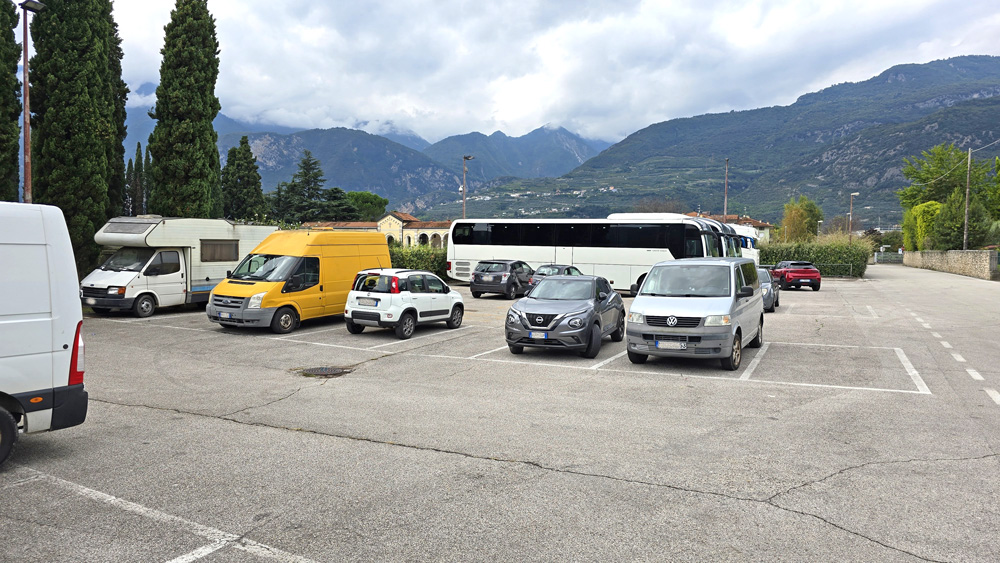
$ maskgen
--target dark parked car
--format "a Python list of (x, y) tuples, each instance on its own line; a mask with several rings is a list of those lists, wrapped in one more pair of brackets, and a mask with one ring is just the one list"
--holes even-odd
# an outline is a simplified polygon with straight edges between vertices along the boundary
[(542, 278), (548, 275), (584, 275), (581, 271), (574, 266), (570, 265), (556, 264), (546, 264), (548, 265), (539, 266), (529, 279), (529, 283), (533, 285), (537, 284)]
[(819, 291), (821, 284), (821, 273), (812, 263), (803, 261), (781, 261), (772, 268), (771, 276), (776, 279), (783, 290), (789, 287), (799, 288), (803, 285), (811, 286), (814, 291)]
[(765, 268), (758, 268), (758, 276), (763, 295), (764, 307), (765, 312), (774, 312), (776, 307), (780, 306), (780, 285), (773, 280), (769, 271)]
[(595, 358), (600, 351), (602, 338), (608, 334), (615, 343), (621, 341), (625, 334), (625, 309), (621, 298), (603, 277), (586, 275), (576, 276), (561, 276), (549, 275), (531, 288), (530, 293), (512, 305), (505, 320), (505, 336), (511, 353), (520, 355), (525, 347), (532, 347), (578, 351), (580, 355), (589, 358)]
[(517, 260), (490, 260), (478, 262), (470, 280), (470, 290), (473, 297), (478, 299), (484, 293), (499, 293), (504, 295), (508, 300), (524, 294), (529, 286), (529, 280), (534, 271), (527, 263)]

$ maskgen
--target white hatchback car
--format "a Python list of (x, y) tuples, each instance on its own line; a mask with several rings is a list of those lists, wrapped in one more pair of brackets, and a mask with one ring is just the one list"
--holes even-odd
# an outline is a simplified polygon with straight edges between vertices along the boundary
[(431, 272), (420, 270), (390, 269), (370, 269), (359, 272), (348, 295), (345, 313), (345, 321), (348, 331), (353, 334), (361, 333), (367, 326), (393, 328), (398, 339), (409, 339), (417, 325), (435, 322), (445, 322), (448, 328), (457, 328), (461, 325), (464, 314), (464, 303), (461, 295), (452, 289), (437, 276)]

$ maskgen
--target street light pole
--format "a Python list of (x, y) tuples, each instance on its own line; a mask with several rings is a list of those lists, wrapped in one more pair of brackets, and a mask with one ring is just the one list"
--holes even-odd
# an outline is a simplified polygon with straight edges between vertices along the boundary
[(469, 155), (463, 155), (463, 175), (462, 192), (463, 214), (463, 219), (467, 218), (466, 217), (466, 199), (467, 185), (466, 181), (467, 173), (467, 167), (466, 165), (467, 161), (474, 159), (476, 157)]
[(853, 243), (853, 197), (861, 194), (858, 192), (854, 192), (850, 194), (850, 201), (849, 224), (849, 244)]
[(33, 0), (27, 0), (20, 3), (20, 7), (24, 10), (23, 15), (23, 103), (24, 157), (24, 180), (23, 199), (24, 203), (32, 203), (31, 172), (30, 114), (28, 68), (28, 11), (36, 13), (45, 8), (43, 3)]
[(821, 230), (821, 224), (825, 221), (821, 220), (818, 220), (817, 223), (817, 236), (820, 234)]
[(723, 223), (727, 223), (727, 214), (728, 192), (728, 168), (729, 158), (725, 158), (725, 169), (724, 198)]

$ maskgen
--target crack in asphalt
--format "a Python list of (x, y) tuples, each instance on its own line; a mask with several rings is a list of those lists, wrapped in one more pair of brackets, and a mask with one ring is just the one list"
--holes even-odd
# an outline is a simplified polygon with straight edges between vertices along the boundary
[(112, 405), (137, 408), (146, 408), (221, 420), (243, 425), (305, 433), (378, 445), (393, 446), (419, 451), (452, 455), (475, 460), (527, 466), (542, 471), (608, 480), (616, 482), (666, 489), (689, 494), (710, 496), (730, 500), (767, 505), (778, 510), (817, 520), (829, 526), (877, 545), (925, 561), (936, 563), (945, 563), (889, 544), (839, 524), (819, 515), (778, 504), (777, 499), (792, 492), (820, 483), (851, 471), (879, 465), (946, 462), (976, 461), (998, 457), (1000, 454), (993, 453), (979, 456), (958, 458), (916, 458), (904, 460), (874, 461), (846, 467), (822, 477), (789, 488), (764, 499), (730, 494), (716, 491), (695, 489), (667, 483), (628, 478), (605, 474), (549, 466), (535, 461), (480, 455), (454, 450), (396, 442), (346, 434), (338, 434), (300, 428), (275, 425), (235, 419), (231, 416), (251, 409), (270, 405), (286, 399), (299, 392), (301, 388), (288, 395), (262, 405), (244, 408), (227, 415), (214, 415), (185, 411), (180, 409), (118, 402), (94, 398), (90, 400)]

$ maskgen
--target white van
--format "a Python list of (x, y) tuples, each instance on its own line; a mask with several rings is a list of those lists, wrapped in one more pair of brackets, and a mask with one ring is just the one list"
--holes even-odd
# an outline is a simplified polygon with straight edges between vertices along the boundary
[(78, 295), (76, 264), (69, 234), (61, 209), (51, 206), (0, 202), (0, 295), (6, 296), (0, 300), (0, 465), (8, 457), (20, 431), (26, 433), (60, 429), (81, 424), (87, 417), (88, 395), (84, 387), (84, 347), (81, 333), (82, 313)]
[(277, 230), (276, 226), (236, 224), (225, 219), (165, 218), (154, 214), (136, 217), (120, 217), (109, 220), (94, 236), (96, 242), (107, 247), (120, 247), (113, 255), (80, 282), (80, 299), (97, 314), (105, 314), (114, 309), (131, 310), (137, 317), (149, 317), (156, 308), (194, 303), (207, 303), (211, 290), (235, 268), (242, 257), (269, 235)]

